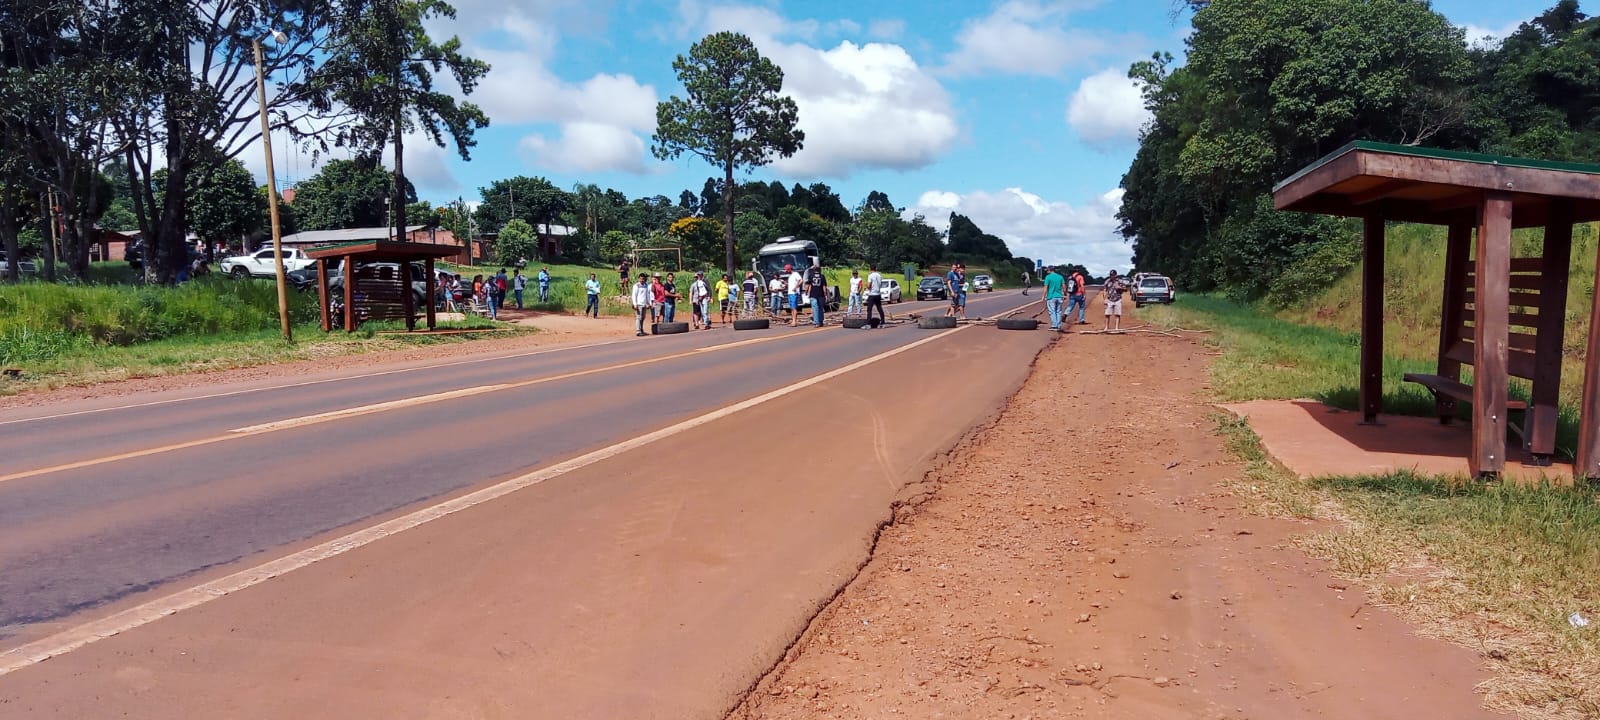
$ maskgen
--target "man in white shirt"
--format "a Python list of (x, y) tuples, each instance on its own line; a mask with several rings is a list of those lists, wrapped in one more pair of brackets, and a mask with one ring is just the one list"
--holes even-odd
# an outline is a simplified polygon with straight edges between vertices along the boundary
[(789, 325), (792, 327), (796, 326), (800, 290), (804, 280), (802, 275), (794, 269), (793, 265), (785, 265), (785, 270), (787, 274), (787, 300), (790, 317)]
[(639, 272), (637, 284), (632, 287), (631, 302), (636, 312), (637, 326), (637, 336), (641, 337), (645, 335), (644, 327), (645, 317), (653, 309), (654, 301), (654, 294), (647, 275)]
[(705, 280), (703, 271), (698, 271), (690, 289), (690, 295), (693, 329), (700, 329), (703, 325), (706, 329), (710, 329), (709, 301), (710, 290)]
[(881, 274), (877, 271), (875, 263), (869, 263), (869, 273), (865, 285), (865, 314), (867, 322), (863, 329), (870, 329), (877, 326), (873, 323), (872, 316), (873, 307), (877, 309), (880, 325), (886, 320), (882, 303), (883, 280)]
[(862, 279), (859, 275), (858, 271), (853, 269), (849, 283), (849, 302), (847, 310), (847, 316), (853, 316), (862, 312), (863, 307), (862, 296)]
[(775, 272), (768, 284), (769, 298), (769, 302), (772, 316), (776, 317), (780, 315), (782, 311), (782, 307), (785, 294), (785, 279)]

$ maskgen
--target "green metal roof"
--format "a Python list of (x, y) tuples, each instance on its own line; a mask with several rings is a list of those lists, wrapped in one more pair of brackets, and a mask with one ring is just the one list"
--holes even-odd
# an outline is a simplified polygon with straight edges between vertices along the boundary
[(1274, 192), (1346, 153), (1357, 150), (1390, 154), (1545, 170), (1600, 175), (1600, 164), (1553, 161), (1505, 156), (1367, 141), (1353, 141), (1318, 160), (1276, 184), (1273, 188)]

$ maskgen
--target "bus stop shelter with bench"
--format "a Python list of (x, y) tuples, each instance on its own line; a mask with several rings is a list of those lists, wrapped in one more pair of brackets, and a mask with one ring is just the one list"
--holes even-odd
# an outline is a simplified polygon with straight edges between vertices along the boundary
[[(1388, 221), (1440, 225), (1448, 227), (1437, 375), (1407, 374), (1405, 380), (1423, 385), (1433, 393), (1441, 422), (1450, 422), (1458, 402), (1470, 402), (1471, 446), (1467, 465), (1474, 476), (1497, 476), (1505, 469), (1508, 431), (1519, 433), (1533, 464), (1548, 464), (1555, 451), (1573, 224), (1600, 220), (1600, 165), (1550, 162), (1357, 141), (1330, 154), (1279, 183), (1273, 190), (1275, 206), (1283, 210), (1362, 218), (1363, 224), (1359, 401), (1363, 422), (1376, 423), (1382, 410), (1385, 228)], [(1593, 321), (1600, 312), (1600, 296), (1592, 300), (1574, 472), (1577, 477), (1600, 479), (1600, 327)], [(1512, 228), (1544, 227), (1542, 257), (1511, 258)], [(1508, 398), (1512, 377), (1531, 382), (1528, 402)], [(1472, 385), (1462, 382), (1462, 365), (1472, 366)]]
[[(318, 262), (318, 283), (322, 330), (332, 331), (330, 311), (330, 267), (342, 264), (343, 329), (352, 333), (356, 328), (357, 294), (370, 319), (403, 319), (408, 331), (415, 329), (417, 315), (411, 282), (413, 263), (421, 263), (424, 270), (423, 310), (427, 330), (436, 329), (436, 317), (433, 299), (436, 292), (435, 260), (455, 256), (460, 248), (433, 244), (379, 240), (355, 242), (308, 250), (306, 255)], [(370, 267), (375, 263), (394, 263), (398, 265), (397, 273), (364, 273), (356, 271), (359, 264)]]

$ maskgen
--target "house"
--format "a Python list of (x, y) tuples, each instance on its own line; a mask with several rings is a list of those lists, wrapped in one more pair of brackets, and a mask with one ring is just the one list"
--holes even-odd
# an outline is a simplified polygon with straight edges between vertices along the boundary
[(89, 245), (90, 260), (94, 262), (118, 261), (126, 259), (126, 249), (128, 245), (139, 237), (140, 233), (136, 231), (129, 231), (125, 232), (96, 227), (94, 231), (95, 234)]
[[(555, 224), (541, 225), (535, 226), (535, 233), (537, 238), (539, 258), (525, 258), (529, 260), (541, 260), (548, 262), (559, 259), (564, 254), (564, 244), (569, 237), (578, 232), (578, 228)], [(498, 257), (494, 246), (498, 233), (486, 233), (475, 240), (477, 244), (476, 257)]]

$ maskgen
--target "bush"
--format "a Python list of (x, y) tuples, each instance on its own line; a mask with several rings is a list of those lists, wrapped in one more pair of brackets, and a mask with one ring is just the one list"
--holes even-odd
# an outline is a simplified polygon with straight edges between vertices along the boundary
[[(14, 348), (56, 347), (42, 338), (61, 332), (77, 341), (122, 346), (179, 336), (258, 331), (278, 327), (276, 286), (271, 281), (204, 278), (177, 287), (64, 285), (34, 282), (0, 287), (0, 333)], [(296, 322), (308, 322), (316, 318), (315, 298), (311, 294), (291, 293), (290, 298), (291, 319)]]
[(1298, 246), (1300, 256), (1269, 284), (1266, 297), (1269, 303), (1280, 308), (1300, 307), (1318, 297), (1326, 290), (1331, 287), (1360, 262), (1362, 251), (1362, 239), (1353, 232), (1337, 233), (1323, 242)]

